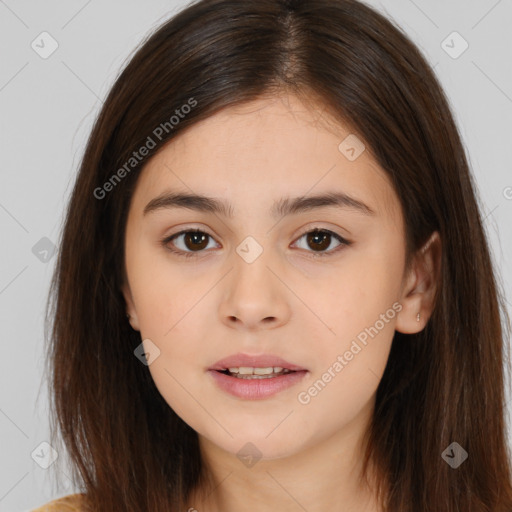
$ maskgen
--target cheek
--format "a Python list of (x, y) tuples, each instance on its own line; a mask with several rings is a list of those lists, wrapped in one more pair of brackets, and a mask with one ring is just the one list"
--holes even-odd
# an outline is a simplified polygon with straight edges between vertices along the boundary
[[(315, 422), (315, 417), (321, 417), (326, 421), (349, 421), (375, 393), (387, 363), (395, 329), (396, 317), (402, 306), (398, 303), (403, 261), (400, 250), (390, 250), (393, 244), (375, 239), (372, 244), (346, 257), (338, 272), (332, 272), (330, 282), (323, 287), (326, 292), (323, 300), (318, 296), (317, 307), (323, 312), (325, 321), (336, 335), (328, 334), (317, 339), (316, 373), (307, 384), (301, 388), (302, 395), (296, 401), (309, 413), (305, 422)], [(396, 245), (400, 249), (400, 240), (395, 240)]]
[(307, 303), (318, 315), (325, 325), (326, 338), (340, 346), (354, 338), (366, 328), (372, 326), (388, 311), (387, 318), (394, 326), (396, 311), (392, 308), (399, 298), (404, 262), (401, 250), (401, 240), (397, 238), (382, 237), (370, 237), (353, 250), (349, 249), (335, 265), (326, 266), (324, 270), (315, 274), (315, 280), (303, 281), (297, 289), (302, 297), (307, 297)]
[(127, 260), (127, 268), (139, 323), (141, 340), (151, 340), (145, 343), (159, 354), (148, 367), (157, 388), (166, 401), (180, 416), (182, 412), (187, 412), (187, 416), (194, 413), (197, 408), (192, 407), (190, 394), (194, 380), (203, 369), (202, 361), (200, 355), (209, 334), (208, 329), (203, 329), (202, 322), (211, 311), (205, 310), (208, 300), (201, 300), (207, 291), (214, 286), (218, 279), (210, 273), (199, 277), (192, 267), (185, 267), (169, 261), (164, 254), (154, 254), (159, 251), (141, 249), (131, 254), (131, 260)]
[[(158, 355), (148, 367), (152, 378), (160, 394), (171, 408), (189, 424), (195, 424), (201, 417), (201, 409), (192, 397), (200, 396), (196, 388), (196, 383), (202, 377), (203, 367), (202, 361), (200, 356), (205, 337), (201, 335), (201, 329), (196, 316), (199, 310), (197, 304), (197, 295), (192, 294), (184, 297), (181, 293), (171, 292), (172, 288), (165, 287), (164, 291), (152, 289), (151, 296), (141, 309), (141, 338), (151, 340), (150, 346), (157, 347)], [(160, 280), (159, 287), (165, 283)]]
[[(393, 320), (388, 318), (388, 323), (384, 322), (359, 329), (358, 335), (351, 337), (340, 337), (333, 343), (323, 345), (322, 364), (317, 365), (315, 375), (297, 391), (297, 409), (305, 432), (310, 432), (311, 436), (320, 436), (327, 435), (341, 426), (349, 424), (368, 407), (372, 410), (372, 401), (387, 363), (394, 333)], [(393, 316), (394, 311), (388, 315)]]
[(164, 249), (152, 247), (147, 241), (141, 243), (133, 250), (127, 258), (127, 269), (142, 336), (147, 337), (163, 338), (170, 336), (181, 318), (185, 316), (197, 300), (197, 282), (190, 273), (183, 272), (183, 267), (172, 262), (166, 254)]

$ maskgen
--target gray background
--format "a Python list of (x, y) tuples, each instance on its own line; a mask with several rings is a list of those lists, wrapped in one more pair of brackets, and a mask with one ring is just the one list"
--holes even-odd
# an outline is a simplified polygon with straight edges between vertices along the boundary
[[(57, 244), (63, 215), (89, 131), (103, 99), (124, 62), (145, 35), (187, 4), (183, 1), (120, 1), (52, 0), (44, 2), (0, 0), (0, 31), (1, 65), (0, 71), (1, 147), (0, 223), (4, 250), (0, 250), (0, 305), (4, 355), (0, 369), (0, 511), (24, 511), (75, 490), (68, 485), (64, 470), (59, 470), (65, 486), (56, 491), (49, 475), (35, 460), (48, 457), (48, 448), (41, 444), (48, 439), (48, 410), (46, 382), (43, 373), (43, 317), (48, 288), (55, 261), (51, 244)], [(414, 40), (433, 65), (449, 98), (465, 143), (484, 207), (485, 224), (504, 289), (509, 291), (511, 278), (512, 231), (506, 225), (512, 214), (512, 142), (511, 138), (512, 112), (512, 5), (510, 0), (433, 0), (372, 0), (367, 2), (395, 20)], [(59, 44), (53, 55), (44, 59), (31, 47), (32, 41), (42, 46), (40, 34), (47, 31)], [(469, 43), (469, 48), (457, 58), (450, 57), (462, 49), (463, 42), (455, 37), (447, 38), (455, 30)], [(509, 314), (512, 299), (507, 291)]]

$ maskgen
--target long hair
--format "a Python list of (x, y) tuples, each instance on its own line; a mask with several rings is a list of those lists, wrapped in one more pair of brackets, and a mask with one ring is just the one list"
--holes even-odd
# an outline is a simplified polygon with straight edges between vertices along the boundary
[[(91, 511), (181, 511), (192, 489), (202, 483), (206, 470), (200, 455), (197, 433), (172, 410), (159, 393), (147, 368), (133, 355), (142, 338), (128, 323), (121, 287), (125, 277), (124, 236), (131, 196), (143, 165), (176, 135), (225, 108), (284, 91), (315, 101), (334, 119), (349, 124), (390, 178), (400, 200), (405, 221), (407, 262), (436, 229), (442, 239), (442, 261), (435, 307), (425, 328), (416, 334), (395, 333), (386, 369), (379, 385), (365, 453), (365, 470), (371, 460), (379, 470), (384, 508), (391, 512), (511, 512), (512, 504), (510, 454), (506, 439), (505, 406), (505, 340), (511, 329), (483, 225), (481, 208), (462, 142), (448, 102), (432, 69), (404, 32), (385, 17), (357, 0), (201, 0), (187, 6), (146, 38), (117, 77), (90, 134), (67, 209), (55, 272), (51, 283), (47, 314), (53, 325), (48, 337), (47, 368), (50, 375), (51, 444), (59, 445), (58, 432), (70, 457), (73, 483), (81, 488)], [(455, 441), (469, 456), (456, 470), (441, 455)], [(132, 153), (144, 145), (150, 148), (146, 156), (135, 159)]]

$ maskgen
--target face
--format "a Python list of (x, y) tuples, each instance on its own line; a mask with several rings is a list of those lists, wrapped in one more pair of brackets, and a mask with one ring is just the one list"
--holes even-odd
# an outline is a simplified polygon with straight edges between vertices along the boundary
[[(150, 363), (148, 369), (158, 389), (170, 407), (206, 441), (234, 455), (249, 441), (264, 458), (271, 459), (296, 454), (348, 429), (371, 406), (386, 364), (406, 290), (404, 276), (405, 250), (404, 227), (399, 200), (385, 174), (365, 149), (359, 156), (353, 138), (341, 143), (352, 133), (347, 126), (320, 124), (316, 112), (292, 96), (262, 99), (223, 111), (195, 125), (176, 138), (147, 163), (140, 176), (129, 210), (125, 243), (127, 282), (123, 288), (132, 327), (140, 332)], [(297, 371), (260, 378), (224, 375), (213, 369), (220, 360), (238, 354), (263, 357), (256, 361), (237, 359), (217, 367), (262, 367), (293, 367)], [(165, 194), (201, 195), (225, 204), (225, 208), (213, 208), (213, 202), (184, 199), (172, 202)], [(328, 194), (346, 199), (336, 202), (311, 199)], [(306, 207), (288, 208), (302, 198)]]

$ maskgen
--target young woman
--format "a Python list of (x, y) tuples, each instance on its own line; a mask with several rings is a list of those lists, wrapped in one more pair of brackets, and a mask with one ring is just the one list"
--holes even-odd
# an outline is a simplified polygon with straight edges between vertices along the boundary
[(465, 153), (444, 93), (425, 59), (403, 32), (377, 12), (354, 0), (201, 0), (182, 10), (143, 43), (114, 84), (90, 136), (67, 212), (52, 290), (52, 324), (48, 362), (52, 377), (53, 445), (58, 445), (58, 430), (70, 455), (74, 482), (84, 492), (51, 503), (52, 510), (131, 511), (264, 511), (511, 512), (512, 506), (510, 459), (505, 420), (505, 341), (509, 327)]

